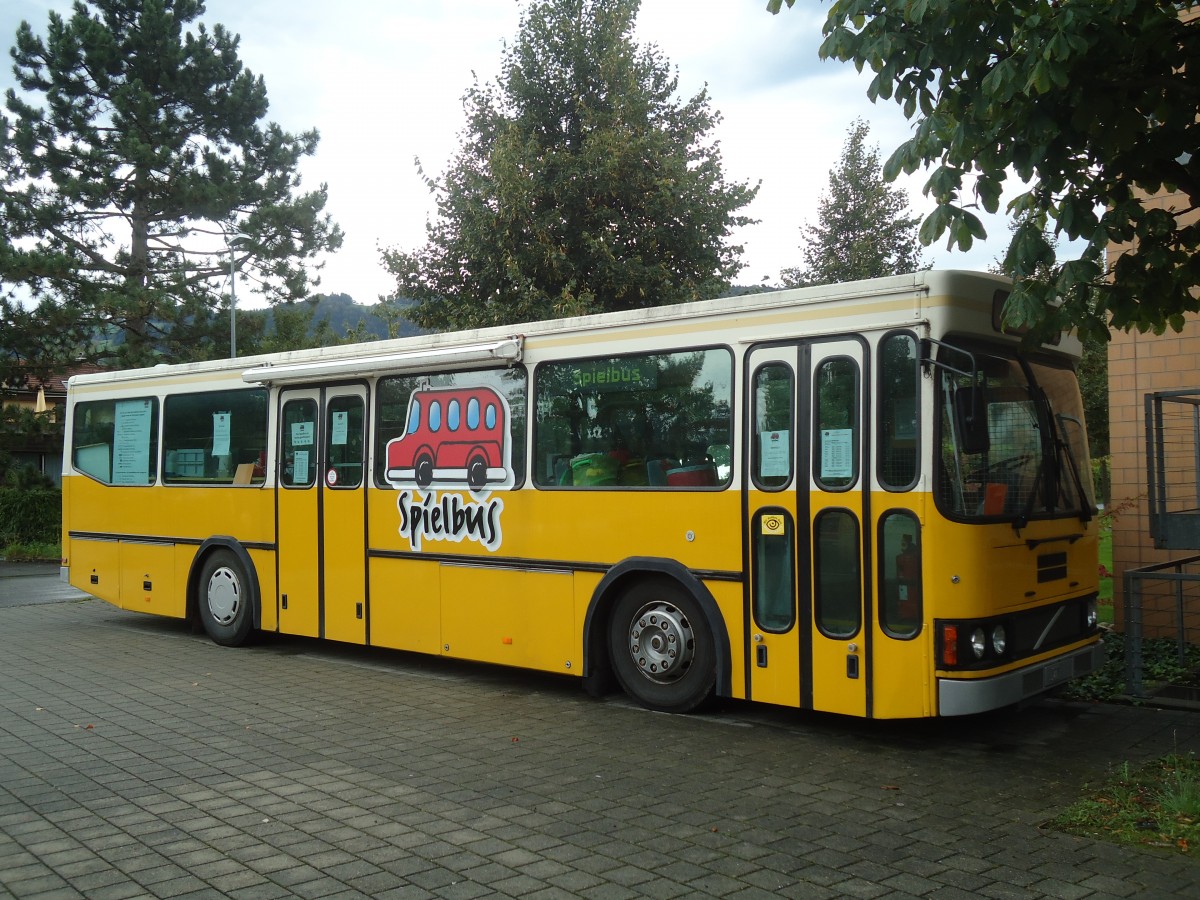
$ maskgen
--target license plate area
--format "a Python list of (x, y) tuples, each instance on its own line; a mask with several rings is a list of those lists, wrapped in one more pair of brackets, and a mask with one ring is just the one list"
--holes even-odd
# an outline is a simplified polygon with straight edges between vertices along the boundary
[(1070, 677), (1073, 670), (1072, 665), (1070, 660), (1056, 660), (1045, 665), (1042, 671), (1043, 677), (1043, 688), (1049, 688), (1065, 682)]

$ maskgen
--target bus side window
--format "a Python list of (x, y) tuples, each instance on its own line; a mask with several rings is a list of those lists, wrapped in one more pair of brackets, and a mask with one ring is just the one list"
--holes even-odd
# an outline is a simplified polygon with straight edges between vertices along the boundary
[(889, 335), (880, 345), (878, 373), (879, 420), (878, 437), (878, 478), (883, 487), (894, 490), (908, 490), (914, 486), (918, 476), (919, 394), (920, 376), (916, 340), (910, 333)]
[(855, 361), (846, 356), (826, 358), (817, 368), (814, 380), (814, 409), (817, 410), (813, 448), (813, 469), (816, 482), (823, 490), (843, 490), (852, 487), (858, 479), (859, 401), (859, 384), (858, 367)]
[(827, 636), (846, 639), (856, 635), (861, 625), (862, 581), (859, 561), (861, 557), (857, 519), (851, 510), (832, 508), (820, 512), (813, 524), (815, 556), (815, 614), (817, 627)]
[(327, 407), (326, 440), (327, 482), (331, 488), (356, 488), (362, 483), (364, 460), (363, 426), (364, 408), (362, 398), (355, 396), (344, 396), (331, 399)]
[(317, 460), (315, 436), (316, 432), (316, 401), (306, 398), (289, 401), (284, 405), (281, 424), (282, 437), (281, 470), (280, 481), (284, 487), (308, 487), (315, 483)]
[(131, 485), (150, 485), (156, 480), (159, 441), (158, 416), (158, 400), (153, 397), (117, 400), (85, 401), (76, 404), (71, 443), (71, 462), (76, 470), (106, 484)]
[[(374, 480), (377, 486), (395, 488), (395, 483), (389, 480), (389, 444), (402, 443), (405, 436), (426, 435), (453, 455), (453, 445), (466, 448), (473, 433), (483, 428), (494, 430), (503, 422), (503, 409), (494, 402), (480, 401), (488, 392), (475, 389), (487, 388), (507, 404), (508, 428), (504, 449), (508, 460), (493, 459), (489, 466), (498, 469), (505, 460), (511, 473), (511, 484), (505, 479), (505, 486), (519, 487), (524, 475), (527, 408), (527, 372), (522, 366), (503, 369), (390, 376), (379, 378), (375, 393), (377, 398), (371, 439), (375, 450)], [(437, 468), (461, 469), (464, 462), (434, 458)]]
[[(265, 389), (251, 388), (175, 394), (166, 397), (163, 417), (164, 481), (169, 484), (260, 484), (266, 479), (262, 467), (267, 444), (268, 394)], [(239, 481), (239, 472), (246, 474), (246, 482)]]
[(754, 377), (753, 410), (754, 436), (751, 449), (753, 463), (751, 475), (756, 486), (764, 490), (779, 490), (787, 486), (793, 475), (793, 457), (792, 436), (794, 432), (794, 381), (791, 367), (783, 363), (767, 363), (757, 370)]
[(922, 617), (922, 588), (921, 579), (920, 522), (912, 512), (907, 510), (892, 510), (881, 515), (879, 523), (879, 581), (881, 593), (879, 614), (882, 627), (889, 636), (905, 639), (915, 637), (920, 629)]
[(727, 349), (715, 348), (668, 353), (542, 363), (536, 371), (535, 484), (547, 487), (607, 488), (612, 487), (654, 487), (666, 489), (720, 488), (730, 483), (734, 463), (732, 451), (732, 357)]

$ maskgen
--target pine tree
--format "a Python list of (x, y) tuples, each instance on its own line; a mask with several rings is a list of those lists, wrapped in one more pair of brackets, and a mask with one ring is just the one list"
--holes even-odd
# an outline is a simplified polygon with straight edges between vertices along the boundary
[(716, 296), (741, 268), (741, 247), (729, 244), (731, 229), (750, 221), (736, 212), (751, 202), (758, 188), (725, 180), (719, 148), (710, 133), (719, 120), (704, 90), (683, 103), (675, 98), (678, 80), (655, 47), (638, 48), (632, 37), (639, 0), (539, 0), (525, 9), (516, 42), (506, 48), (500, 76), (494, 84), (475, 84), (463, 98), (469, 118), (460, 151), (442, 178), (428, 181), (438, 201), (438, 219), (428, 225), (426, 245), (413, 253), (395, 249), (384, 252), (384, 264), (397, 278), (397, 293), (417, 301), (408, 316), (424, 328), (447, 329), (643, 307)]
[(817, 223), (803, 226), (802, 265), (781, 272), (781, 278), (788, 287), (841, 282), (910, 272), (930, 268), (923, 260), (918, 235), (919, 217), (908, 215), (908, 197), (903, 190), (890, 188), (883, 179), (878, 146), (868, 148), (869, 125), (859, 118), (850, 127), (838, 166), (829, 172), (828, 189), (821, 195)]
[[(12, 53), (18, 90), (6, 92), (7, 117), (0, 115), (0, 151), (6, 166), (0, 177), (0, 281), (7, 291), (0, 301), (0, 357), (102, 357), (121, 365), (221, 356), (228, 318), (216, 317), (233, 254), (235, 267), (271, 302), (304, 298), (311, 290), (307, 266), (318, 252), (339, 247), (342, 233), (324, 212), (326, 190), (299, 193), (298, 162), (316, 150), (316, 131), (293, 135), (264, 120), (268, 105), (264, 81), (244, 68), (237, 54), (239, 39), (218, 24), (210, 30), (196, 20), (205, 12), (201, 0), (90, 0), (76, 3), (69, 19), (51, 12), (45, 40), (22, 22)], [(99, 351), (88, 342), (101, 331), (111, 336)]]

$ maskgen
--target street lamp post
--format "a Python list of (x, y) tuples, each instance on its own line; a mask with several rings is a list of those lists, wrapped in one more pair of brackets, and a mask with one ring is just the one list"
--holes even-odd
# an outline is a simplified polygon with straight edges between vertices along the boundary
[(230, 313), (231, 321), (230, 354), (231, 358), (236, 358), (237, 354), (236, 343), (236, 283), (235, 256), (232, 237), (228, 242), (230, 256)]
[(249, 240), (250, 236), (241, 232), (235, 231), (231, 233), (225, 232), (226, 243), (230, 256), (230, 316), (231, 320), (230, 353), (230, 358), (237, 358), (236, 340), (236, 267), (235, 242)]

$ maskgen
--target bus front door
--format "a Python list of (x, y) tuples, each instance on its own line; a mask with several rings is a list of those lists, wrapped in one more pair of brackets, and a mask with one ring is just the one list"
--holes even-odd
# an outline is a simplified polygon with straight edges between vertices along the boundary
[(747, 644), (745, 648), (747, 695), (754, 700), (855, 715), (869, 715), (870, 652), (867, 607), (870, 546), (861, 484), (867, 475), (864, 395), (866, 355), (862, 341), (847, 338), (755, 347), (747, 357), (746, 492), (749, 598)]
[(321, 388), (284, 390), (280, 396), (278, 471), (277, 475), (279, 620), (281, 632), (359, 643), (366, 643), (366, 387), (355, 384)]

